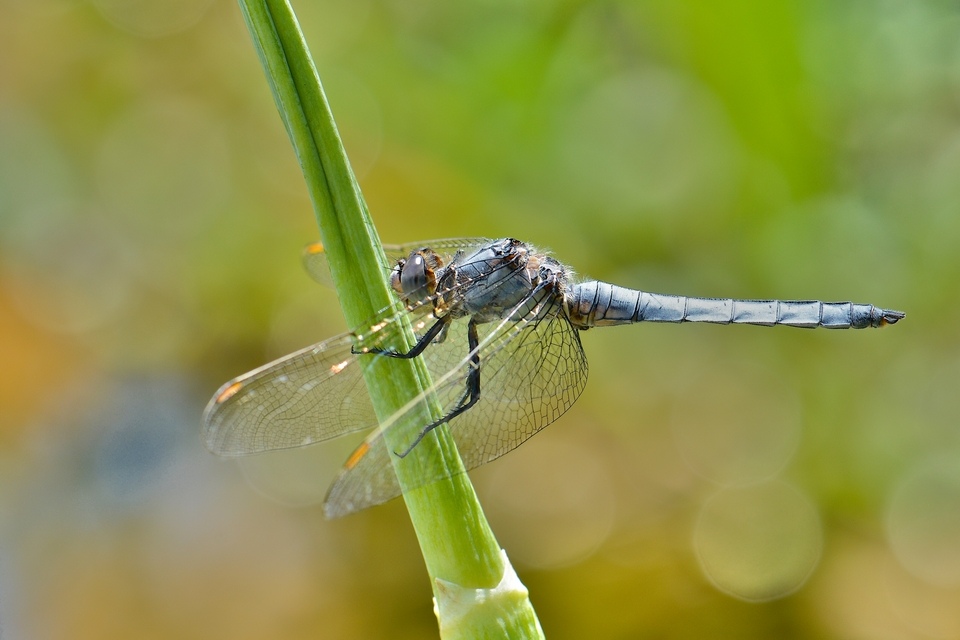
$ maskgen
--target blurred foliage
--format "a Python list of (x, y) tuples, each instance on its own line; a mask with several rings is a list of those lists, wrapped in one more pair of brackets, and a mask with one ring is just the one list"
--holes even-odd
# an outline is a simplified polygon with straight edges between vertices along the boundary
[[(581, 273), (645, 290), (711, 296), (847, 299), (905, 310), (906, 321), (883, 331), (839, 332), (704, 326), (642, 326), (590, 331), (583, 338), (593, 373), (585, 395), (567, 415), (519, 451), (474, 473), (482, 501), (551, 637), (960, 638), (960, 393), (960, 298), (960, 12), (954, 2), (728, 0), (724, 2), (320, 0), (295, 3), (373, 216), (386, 243), (459, 235), (515, 236), (547, 247)], [(345, 329), (334, 296), (302, 275), (297, 252), (317, 235), (306, 190), (236, 6), (227, 0), (0, 0), (0, 628), (11, 637), (435, 638), (429, 587), (403, 506), (397, 502), (330, 524), (316, 507), (285, 507), (317, 501), (340, 462), (321, 448), (238, 467), (205, 454), (197, 436), (202, 405), (221, 382), (256, 365)]]

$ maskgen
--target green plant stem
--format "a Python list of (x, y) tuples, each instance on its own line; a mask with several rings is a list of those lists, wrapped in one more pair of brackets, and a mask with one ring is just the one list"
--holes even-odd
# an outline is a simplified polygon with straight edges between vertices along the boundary
[[(316, 70), (293, 11), (286, 0), (238, 0), (282, 118), (296, 152), (309, 189), (331, 271), (348, 325), (356, 327), (395, 302), (384, 275), (387, 271), (386, 258), (342, 144)], [(405, 459), (392, 458), (439, 605), (440, 627), (444, 638), (542, 638), (538, 621), (521, 584), (503, 586), (506, 564), (446, 428), (434, 429)], [(364, 375), (379, 419), (383, 421), (431, 385), (428, 373), (419, 359), (403, 360), (381, 357)], [(384, 435), (387, 445), (400, 450), (410, 434), (402, 429), (388, 430)], [(414, 431), (437, 415), (440, 407), (427, 407), (405, 427)], [(416, 478), (445, 476), (444, 480), (417, 487)], [(457, 603), (474, 599), (478, 603), (466, 609), (451, 606), (451, 593)], [(425, 465), (443, 465), (424, 473)], [(410, 333), (407, 346), (412, 345), (414, 336)]]

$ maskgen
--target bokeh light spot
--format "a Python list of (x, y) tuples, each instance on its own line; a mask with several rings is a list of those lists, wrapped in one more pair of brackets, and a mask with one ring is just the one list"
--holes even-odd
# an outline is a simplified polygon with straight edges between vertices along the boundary
[(817, 609), (817, 617), (825, 627), (829, 637), (856, 640), (916, 640), (916, 635), (904, 626), (891, 607), (884, 570), (886, 564), (892, 560), (886, 547), (857, 536), (849, 537), (840, 533), (831, 543), (820, 568), (810, 587), (810, 593)]
[(931, 584), (908, 571), (893, 557), (887, 554), (884, 566), (883, 583), (892, 611), (905, 625), (927, 637), (950, 640), (960, 638), (960, 586), (944, 587)]
[(0, 262), (5, 264), (5, 272), (0, 274), (0, 282), (23, 317), (39, 327), (59, 333), (81, 333), (96, 329), (115, 320), (129, 301), (134, 283), (131, 262), (121, 239), (95, 215), (75, 209), (54, 207), (35, 210), (32, 216), (24, 216), (31, 222), (19, 226), (7, 237), (17, 242)]
[(612, 528), (615, 514), (612, 482), (609, 473), (595, 451), (589, 447), (579, 446), (560, 437), (547, 438), (541, 437), (547, 440), (523, 449), (525, 456), (514, 454), (492, 465), (490, 480), (485, 483), (485, 509), (502, 544), (515, 562), (539, 568), (556, 568), (577, 563), (591, 556), (607, 538)]
[(103, 140), (97, 164), (97, 176), (101, 194), (117, 224), (145, 249), (161, 245), (169, 258), (171, 246), (180, 248), (191, 232), (199, 229), (217, 213), (228, 195), (230, 154), (220, 126), (200, 105), (187, 101), (167, 100), (146, 104), (133, 110), (116, 121)]
[(808, 499), (792, 486), (782, 481), (771, 482), (747, 487), (723, 489), (703, 505), (696, 526), (694, 542), (701, 569), (713, 585), (729, 595), (747, 601), (766, 601), (786, 596), (802, 586), (819, 561), (822, 543), (821, 523), (818, 514)]
[[(302, 3), (296, 7), (298, 15), (305, 37), (310, 44), (314, 57), (318, 59), (332, 58), (349, 48), (356, 39), (361, 36), (370, 16), (372, 5), (371, 0), (325, 0), (324, 2)], [(327, 84), (327, 75), (324, 73), (324, 84)]]
[(722, 375), (699, 375), (688, 380), (685, 388), (678, 390), (672, 415), (671, 426), (678, 447), (689, 466), (700, 475), (725, 485), (757, 482), (770, 478), (781, 470), (796, 450), (801, 434), (801, 413), (799, 399), (773, 372), (742, 364), (731, 363), (715, 371), (722, 371)]
[(604, 207), (614, 207), (625, 216), (635, 217), (638, 211), (657, 211), (665, 216), (694, 204), (713, 206), (726, 198), (726, 192), (737, 165), (736, 143), (728, 124), (708, 92), (697, 86), (687, 78), (662, 69), (616, 76), (595, 87), (574, 110), (564, 127), (562, 160), (577, 187), (576, 197)]
[(931, 584), (943, 586), (960, 586), (960, 459), (954, 457), (934, 458), (923, 464), (900, 480), (891, 500), (887, 519), (889, 542), (895, 555), (905, 568), (917, 577)]
[(0, 246), (5, 254), (16, 247), (17, 236), (24, 228), (39, 225), (37, 210), (45, 207), (62, 208), (64, 204), (75, 200), (76, 179), (66, 156), (54, 134), (31, 114), (0, 106)]
[(149, 37), (158, 37), (181, 32), (195, 25), (205, 15), (213, 0), (93, 0), (94, 5), (109, 22), (118, 28), (138, 36)]
[[(898, 284), (902, 282), (900, 256), (896, 248), (896, 230), (875, 210), (856, 197), (848, 194), (809, 199), (798, 206), (791, 206), (768, 218), (759, 241), (750, 246), (764, 265), (788, 264), (797, 268), (770, 270), (768, 277), (775, 283), (777, 290), (797, 292), (799, 298), (814, 290), (823, 299), (844, 299), (857, 291), (859, 296), (895, 296)], [(860, 275), (868, 268), (871, 278), (865, 283)]]

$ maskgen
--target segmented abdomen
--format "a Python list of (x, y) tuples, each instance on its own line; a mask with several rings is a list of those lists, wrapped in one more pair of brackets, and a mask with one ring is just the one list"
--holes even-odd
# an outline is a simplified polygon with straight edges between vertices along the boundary
[(882, 309), (870, 304), (860, 304), (845, 302), (714, 299), (654, 294), (597, 281), (591, 281), (572, 286), (567, 293), (567, 301), (572, 323), (580, 327), (606, 326), (639, 322), (705, 322), (723, 324), (751, 324), (765, 326), (782, 325), (807, 328), (822, 327), (839, 329), (877, 327), (895, 323), (905, 316), (902, 312)]

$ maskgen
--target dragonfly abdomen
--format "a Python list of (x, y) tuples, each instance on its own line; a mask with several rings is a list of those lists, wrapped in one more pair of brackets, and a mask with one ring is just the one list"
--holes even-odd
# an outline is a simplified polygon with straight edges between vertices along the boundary
[(765, 326), (782, 325), (807, 328), (823, 327), (839, 329), (877, 327), (895, 323), (905, 316), (902, 312), (882, 309), (869, 304), (841, 302), (717, 299), (666, 295), (644, 292), (597, 281), (575, 284), (568, 293), (568, 305), (571, 321), (579, 327), (607, 326), (640, 322), (704, 322), (722, 324), (749, 324)]

